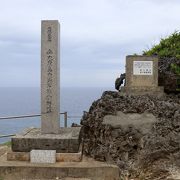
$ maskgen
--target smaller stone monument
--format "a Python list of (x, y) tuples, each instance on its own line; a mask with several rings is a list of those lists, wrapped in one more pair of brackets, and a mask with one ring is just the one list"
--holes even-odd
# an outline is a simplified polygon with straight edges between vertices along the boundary
[(126, 71), (125, 86), (121, 88), (121, 92), (127, 94), (137, 95), (148, 94), (152, 94), (157, 93), (157, 95), (163, 95), (164, 90), (163, 87), (158, 86), (158, 57), (154, 56), (140, 56), (134, 55), (136, 56), (127, 56), (126, 59)]

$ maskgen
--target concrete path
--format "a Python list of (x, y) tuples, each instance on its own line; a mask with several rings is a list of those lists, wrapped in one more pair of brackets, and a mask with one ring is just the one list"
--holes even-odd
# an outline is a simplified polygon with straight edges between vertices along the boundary
[(5, 152), (5, 150), (2, 151), (5, 153), (1, 153), (0, 160), (0, 180), (38, 180), (73, 180), (119, 180), (119, 168), (115, 165), (109, 164), (102, 162), (95, 161), (92, 159), (84, 157), (82, 161), (83, 162), (60, 162), (53, 164), (34, 164), (29, 162), (11, 161), (7, 161), (7, 147)]

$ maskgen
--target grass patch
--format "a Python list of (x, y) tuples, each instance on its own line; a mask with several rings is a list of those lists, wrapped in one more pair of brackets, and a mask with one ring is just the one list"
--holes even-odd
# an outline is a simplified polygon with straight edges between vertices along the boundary
[[(10, 147), (11, 145), (11, 141), (7, 141), (9, 142), (2, 143), (1, 146), (6, 146)], [(1, 179), (0, 178), (0, 180), (1, 180)]]

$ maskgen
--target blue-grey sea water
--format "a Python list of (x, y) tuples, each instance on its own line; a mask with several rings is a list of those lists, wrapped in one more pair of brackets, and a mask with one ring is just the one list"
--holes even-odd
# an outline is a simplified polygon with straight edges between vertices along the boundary
[[(11, 116), (25, 115), (34, 114), (40, 114), (40, 88), (28, 87), (4, 87), (0, 89), (0, 117)], [(109, 88), (61, 88), (60, 99), (60, 111), (63, 112), (67, 111), (69, 116), (79, 116), (75, 118), (68, 118), (68, 127), (74, 122), (79, 124), (82, 114), (83, 116), (83, 111), (88, 111), (90, 106), (91, 106), (92, 102), (100, 98), (103, 92)], [(40, 127), (40, 120), (39, 116), (34, 118), (13, 119), (11, 120), (0, 120), (0, 135), (17, 133), (28, 127)], [(0, 143), (4, 142), (9, 140), (11, 138), (0, 138)], [(61, 127), (64, 123), (63, 115), (61, 115)]]

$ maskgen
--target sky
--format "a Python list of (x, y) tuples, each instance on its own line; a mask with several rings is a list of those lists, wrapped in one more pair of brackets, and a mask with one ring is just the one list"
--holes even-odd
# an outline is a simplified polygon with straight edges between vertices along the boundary
[(114, 87), (114, 82), (117, 77), (125, 71), (125, 59), (127, 55), (137, 54), (141, 54), (143, 50), (147, 49), (158, 43), (160, 39), (167, 36), (176, 30), (180, 30), (180, 0), (4, 0), (0, 0), (1, 5), (0, 8), (0, 55), (0, 87), (40, 87), (40, 68), (41, 20), (59, 20), (61, 28), (60, 29), (60, 75), (61, 87)]

